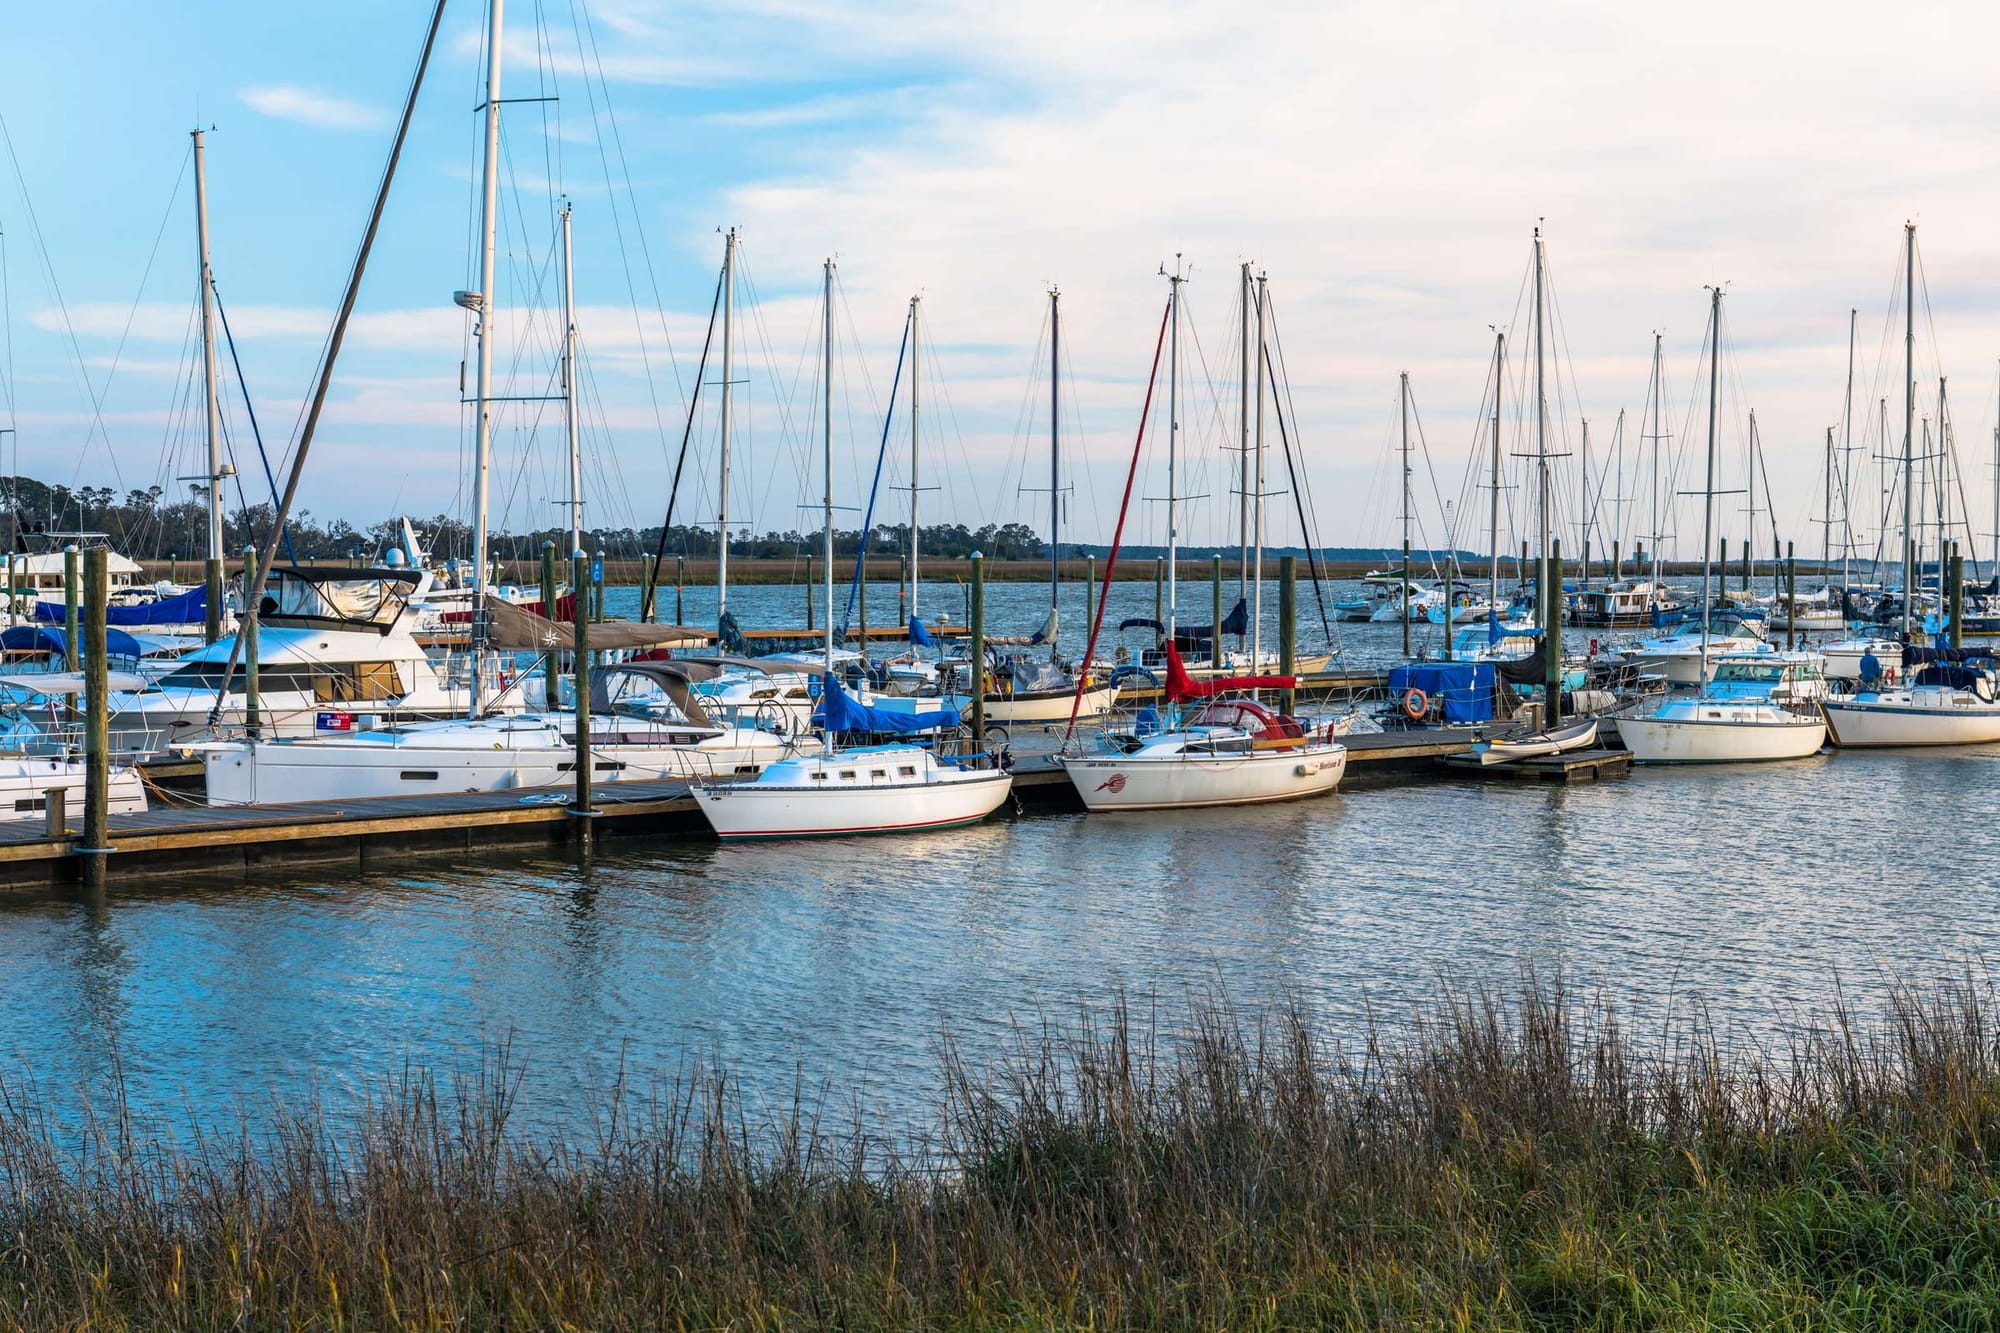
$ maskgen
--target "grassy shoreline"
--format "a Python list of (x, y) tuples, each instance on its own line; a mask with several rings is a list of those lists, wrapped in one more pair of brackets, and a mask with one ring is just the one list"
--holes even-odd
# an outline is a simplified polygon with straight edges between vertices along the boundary
[(1800, 1030), (1784, 1051), (1729, 1051), (1697, 1017), (1643, 1048), (1604, 1009), (1532, 977), (1515, 995), (1441, 993), (1406, 1026), (1340, 1050), (1301, 1008), (1255, 1013), (1198, 1003), (1168, 1032), (1126, 1011), (1022, 1035), (1008, 1059), (974, 1068), (946, 1041), (936, 1131), (920, 1144), (871, 1141), (806, 1099), (772, 1125), (748, 1121), (725, 1072), (698, 1073), (644, 1097), (614, 1091), (584, 1138), (528, 1138), (508, 1128), (521, 1074), (502, 1059), (458, 1084), (412, 1071), (349, 1118), (306, 1107), (266, 1132), (213, 1135), (186, 1149), (163, 1146), (114, 1106), (72, 1144), (17, 1087), (0, 1104), (0, 1323), (25, 1327), (623, 1328), (1815, 1328), (2000, 1326), (2000, 1042), (1985, 982), (1899, 991), (1870, 1023), (1839, 1010)]

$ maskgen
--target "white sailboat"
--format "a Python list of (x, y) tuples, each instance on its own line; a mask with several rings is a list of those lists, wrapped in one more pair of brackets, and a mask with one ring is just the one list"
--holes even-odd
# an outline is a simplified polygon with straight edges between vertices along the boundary
[(1825, 691), (1822, 659), (1813, 653), (1726, 653), (1719, 656), (1711, 679), (1708, 668), (1714, 504), (1716, 493), (1716, 431), (1719, 389), (1721, 287), (1711, 288), (1709, 412), (1703, 536), (1704, 570), (1700, 615), (1701, 643), (1695, 665), (1696, 679), (1706, 681), (1695, 696), (1671, 698), (1618, 720), (1620, 738), (1638, 763), (1702, 763), (1797, 759), (1816, 753), (1825, 741), (1827, 727), (1819, 705)]
[(937, 829), (979, 821), (998, 809), (1012, 791), (1012, 775), (1003, 769), (966, 766), (942, 759), (931, 749), (915, 744), (891, 744), (836, 751), (835, 738), (845, 730), (879, 729), (937, 730), (943, 721), (912, 714), (906, 725), (848, 697), (834, 672), (833, 485), (832, 411), (834, 264), (829, 258), (824, 269), (823, 318), (823, 528), (826, 610), (820, 709), (828, 745), (818, 755), (797, 755), (769, 765), (752, 781), (696, 783), (691, 787), (699, 808), (718, 836), (724, 840), (846, 835)]

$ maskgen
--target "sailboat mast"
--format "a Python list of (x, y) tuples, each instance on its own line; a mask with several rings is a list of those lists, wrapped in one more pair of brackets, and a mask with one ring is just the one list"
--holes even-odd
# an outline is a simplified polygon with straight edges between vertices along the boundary
[(833, 601), (833, 513), (832, 492), (833, 436), (831, 420), (833, 362), (833, 322), (832, 315), (834, 264), (829, 257), (824, 266), (823, 319), (823, 497), (823, 567), (825, 574), (825, 616), (824, 655), (826, 672), (831, 677), (834, 657)]
[(1914, 376), (1914, 223), (1906, 223), (1906, 349), (1903, 505), (1903, 593), (1902, 630), (1906, 637), (1912, 626), (1912, 605), (1915, 589), (1913, 517), (1915, 383)]
[(1652, 428), (1649, 434), (1652, 455), (1651, 524), (1652, 566), (1651, 570), (1652, 600), (1656, 607), (1661, 604), (1662, 559), (1661, 554), (1662, 522), (1660, 486), (1660, 400), (1662, 392), (1663, 360), (1663, 336), (1656, 331), (1650, 402)]
[[(1060, 583), (1060, 520), (1061, 516), (1059, 403), (1060, 399), (1060, 354), (1059, 289), (1052, 287), (1049, 294), (1050, 313), (1050, 591), (1052, 616), (1058, 611)], [(1056, 654), (1059, 635), (1052, 635), (1050, 645), (1052, 657)]]
[(1946, 552), (1948, 548), (1948, 535), (1951, 524), (1950, 494), (1951, 478), (1950, 473), (1951, 451), (1947, 425), (1948, 404), (1945, 377), (1940, 376), (1938, 383), (1937, 428), (1935, 458), (1938, 500), (1937, 509), (1937, 564), (1940, 600), (1945, 597)]
[(1179, 435), (1178, 352), (1181, 317), (1181, 288), (1184, 280), (1177, 255), (1177, 268), (1170, 278), (1171, 336), (1169, 355), (1169, 416), (1167, 522), (1166, 619), (1167, 639), (1171, 643), (1174, 639), (1177, 627), (1178, 487), (1178, 439)]
[(1716, 487), (1717, 425), (1717, 401), (1719, 389), (1719, 335), (1722, 288), (1718, 285), (1712, 288), (1710, 343), (1711, 378), (1708, 413), (1703, 535), (1703, 574), (1701, 616), (1701, 676), (1705, 685), (1710, 630), (1711, 588), (1714, 552), (1713, 531)]
[(1996, 422), (1994, 430), (1994, 460), (1993, 475), (1994, 529), (1991, 535), (1994, 541), (1993, 556), (1989, 568), (1989, 577), (2000, 581), (2000, 398), (1996, 398)]
[(1587, 587), (1589, 579), (1589, 561), (1593, 531), (1594, 508), (1590, 497), (1591, 477), (1589, 422), (1586, 418), (1581, 420), (1581, 494), (1583, 510), (1580, 556), (1580, 587)]
[[(223, 480), (219, 418), (218, 380), (213, 315), (213, 299), (206, 191), (204, 133), (199, 129), (192, 131), (196, 204), (205, 425), (207, 456), (208, 562), (224, 560), (224, 541), (222, 487)], [(209, 588), (209, 623), (219, 625), (219, 588)]]
[(1505, 334), (1496, 331), (1494, 371), (1495, 396), (1492, 421), (1489, 511), (1489, 603), (1492, 613), (1497, 614), (1498, 606), (1500, 548), (1498, 535), (1500, 510), (1501, 466), (1501, 404), (1504, 381), (1504, 352)]
[(910, 339), (910, 431), (911, 481), (908, 609), (912, 621), (917, 617), (919, 576), (920, 532), (919, 526), (920, 478), (919, 436), (920, 432), (919, 364), (920, 346), (920, 297), (912, 296), (909, 309)]
[(1850, 585), (1852, 542), (1852, 479), (1851, 474), (1854, 365), (1858, 310), (1851, 308), (1849, 351), (1843, 415), (1843, 433), (1841, 470), (1843, 506), (1842, 581), (1843, 594)]
[[(563, 390), (569, 478), (569, 521), (572, 552), (583, 549), (582, 521), (583, 501), (582, 497), (576, 371), (577, 336), (575, 314), (571, 234), (571, 206), (566, 202), (560, 213), (563, 267), (562, 280), (565, 325), (563, 367)], [(545, 608), (545, 613), (553, 617), (553, 608)]]
[[(1239, 600), (1248, 595), (1250, 552), (1250, 456), (1251, 444), (1250, 403), (1252, 366), (1251, 329), (1253, 293), (1251, 263), (1245, 261), (1240, 264), (1239, 322), (1241, 343), (1239, 401), (1240, 430), (1238, 491), (1239, 499)], [(1261, 345), (1257, 353), (1261, 363)], [(1215, 633), (1220, 634), (1219, 624)]]
[(723, 272), (722, 343), (722, 372), (719, 408), (719, 494), (718, 517), (717, 609), (718, 625), (727, 609), (728, 583), (729, 528), (733, 369), (733, 296), (734, 258), (737, 242), (737, 231), (732, 227), (726, 232)]
[(1746, 549), (1748, 556), (1746, 576), (1754, 588), (1756, 569), (1756, 541), (1758, 446), (1756, 415), (1754, 407), (1748, 413), (1748, 515)]
[(1534, 284), (1536, 416), (1536, 440), (1537, 448), (1540, 576), (1537, 581), (1543, 605), (1543, 630), (1553, 684), (1547, 685), (1544, 718), (1552, 722), (1556, 716), (1560, 686), (1561, 569), (1551, 569), (1550, 553), (1551, 547), (1550, 481), (1547, 447), (1547, 408), (1545, 378), (1544, 248), (1538, 226), (1534, 236)]
[(1825, 461), (1825, 491), (1822, 526), (1823, 530), (1823, 543), (1821, 573), (1822, 584), (1824, 587), (1830, 564), (1831, 534), (1831, 515), (1835, 473), (1834, 430), (1828, 426), (1826, 434)]
[(480, 251), (479, 326), (476, 380), (477, 401), (473, 507), (474, 511), (472, 609), (469, 681), (469, 710), (476, 717), (484, 705), (483, 656), (490, 631), (485, 599), (489, 577), (488, 528), (489, 484), (492, 425), (492, 364), (496, 322), (495, 258), (498, 196), (503, 0), (489, 0), (484, 115), (484, 139)]
[[(1252, 637), (1251, 672), (1261, 671), (1262, 581), (1262, 565), (1265, 541), (1265, 401), (1268, 370), (1265, 334), (1265, 301), (1267, 277), (1261, 272), (1257, 277), (1255, 290), (1256, 308), (1255, 449), (1253, 513), (1254, 537), (1254, 604), (1251, 617)], [(1219, 623), (1214, 632), (1221, 635)]]
[(1402, 575), (1399, 612), (1402, 623), (1403, 654), (1407, 659), (1411, 650), (1410, 618), (1411, 608), (1411, 589), (1410, 566), (1411, 537), (1409, 409), (1408, 371), (1399, 372), (1399, 411), (1401, 427), (1400, 464), (1402, 483)]

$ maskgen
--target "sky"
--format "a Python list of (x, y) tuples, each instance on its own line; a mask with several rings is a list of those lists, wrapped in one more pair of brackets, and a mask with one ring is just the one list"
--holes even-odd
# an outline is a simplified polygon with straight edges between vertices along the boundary
[[(685, 416), (728, 226), (740, 231), (731, 523), (765, 531), (818, 525), (820, 265), (836, 260), (833, 492), (843, 527), (865, 506), (906, 311), (921, 296), (919, 460), (924, 521), (1048, 523), (1048, 289), (1061, 288), (1064, 538), (1102, 543), (1115, 523), (1173, 267), (1183, 270), (1177, 506), (1182, 541), (1194, 548), (1237, 542), (1238, 265), (1267, 274), (1274, 358), (1285, 372), (1267, 407), (1267, 536), (1276, 545), (1300, 539), (1281, 419), (1322, 545), (1374, 545), (1399, 539), (1400, 374), (1410, 376), (1414, 539), (1488, 545), (1487, 400), (1495, 329), (1507, 331), (1502, 546), (1534, 527), (1532, 236), (1547, 238), (1546, 433), (1558, 536), (1631, 545), (1656, 525), (1684, 555), (1698, 540), (1708, 404), (1702, 354), (1711, 283), (1726, 289), (1718, 419), (1717, 532), (1750, 532), (1748, 418), (1757, 419), (1757, 536), (1817, 553), (1825, 531), (1828, 428), (1851, 446), (1833, 489), (1865, 555), (1885, 525), (1877, 455), (1902, 451), (1902, 226), (1918, 223), (1917, 415), (1936, 417), (1938, 376), (1949, 376), (1954, 508), (1982, 561), (1992, 555), (2000, 268), (1999, 89), (1989, 75), (2000, 15), (1977, 7), (1731, 6), (1215, 4), (838, 4), (802, 0), (510, 0), (503, 25), (503, 93), (504, 103), (495, 393), (526, 400), (554, 394), (560, 323), (555, 210), (572, 204), (588, 522), (658, 524), (685, 428), (690, 442), (676, 521), (716, 520), (718, 365), (690, 430)], [(177, 489), (205, 467), (192, 335), (197, 286), (189, 129), (206, 127), (213, 268), (259, 428), (281, 469), (390, 143), (429, 7), (406, 3), (156, 5), (136, 2), (28, 8), (10, 18), (0, 189), (6, 284), (6, 463), (54, 483)], [(305, 510), (354, 521), (469, 511), (471, 321), (451, 295), (474, 285), (484, 7), (452, 0), (302, 486)], [(521, 400), (496, 408), (491, 518), (513, 530), (559, 522), (565, 483), (560, 404)], [(1126, 540), (1163, 542), (1169, 489), (1163, 382), (1146, 436)], [(224, 406), (232, 452), (252, 502), (267, 494), (226, 345)], [(892, 423), (876, 521), (899, 521), (910, 505), (907, 406)], [(1658, 428), (1643, 425), (1656, 332), (1666, 373)], [(1858, 311), (1851, 439), (1844, 424), (1851, 311)], [(1586, 418), (1593, 477), (1580, 481)]]

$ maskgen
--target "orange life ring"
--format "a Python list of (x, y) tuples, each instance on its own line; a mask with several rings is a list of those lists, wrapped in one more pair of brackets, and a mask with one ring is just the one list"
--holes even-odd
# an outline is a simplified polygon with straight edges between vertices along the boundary
[(1412, 688), (1402, 696), (1402, 706), (1406, 716), (1412, 720), (1420, 720), (1427, 716), (1429, 705), (1428, 697), (1422, 689)]

